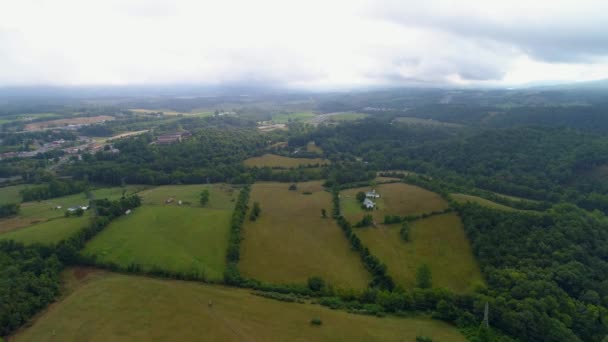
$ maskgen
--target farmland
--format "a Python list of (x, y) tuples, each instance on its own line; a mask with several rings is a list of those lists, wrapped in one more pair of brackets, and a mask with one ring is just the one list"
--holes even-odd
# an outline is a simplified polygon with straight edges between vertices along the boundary
[(275, 123), (284, 124), (289, 122), (290, 121), (305, 121), (312, 118), (316, 116), (316, 114), (309, 112), (298, 112), (296, 113), (277, 114), (272, 116), (272, 121)]
[(46, 244), (53, 244), (70, 237), (88, 224), (88, 214), (81, 217), (59, 218), (44, 222), (35, 224), (25, 228), (13, 230), (3, 233), (0, 229), (0, 240), (13, 240), (27, 244), (37, 243)]
[[(69, 270), (64, 273), (64, 278), (68, 278), (69, 291), (62, 300), (54, 304), (36, 319), (31, 326), (18, 332), (10, 341), (94, 341), (161, 340), (185, 341), (202, 339), (213, 341), (311, 341), (360, 340), (414, 341), (417, 335), (432, 337), (436, 341), (466, 341), (457, 329), (445, 323), (425, 318), (402, 318), (355, 315), (312, 304), (285, 303), (252, 295), (249, 291), (187, 282), (154, 279), (84, 270)], [(323, 326), (313, 326), (308, 322), (316, 316), (323, 321)]]
[(21, 202), (21, 198), (20, 191), (28, 186), (24, 185), (15, 185), (13, 186), (9, 186), (0, 188), (0, 205), (8, 203), (19, 203)]
[(299, 166), (320, 165), (324, 165), (329, 164), (329, 160), (318, 158), (293, 158), (287, 157), (271, 154), (266, 154), (260, 157), (253, 157), (248, 159), (244, 161), (244, 164), (249, 167), (260, 167), (283, 168), (294, 168)]
[(434, 287), (443, 287), (459, 293), (472, 291), (476, 285), (483, 284), (483, 280), (478, 266), (473, 256), (470, 244), (466, 237), (460, 218), (455, 214), (444, 214), (416, 221), (410, 230), (410, 242), (404, 242), (399, 235), (399, 227), (395, 226), (375, 228), (356, 228), (356, 233), (370, 250), (374, 254), (387, 265), (389, 274), (394, 278), (397, 284), (407, 288), (413, 288), (415, 284), (416, 269), (425, 263), (430, 267), (432, 274), (432, 283)]
[(60, 119), (30, 123), (24, 126), (26, 131), (34, 131), (41, 130), (47, 128), (60, 127), (68, 125), (78, 125), (99, 123), (105, 121), (114, 120), (114, 116), (102, 115), (97, 116), (87, 117), (80, 117)]
[[(0, 220), (5, 231), (25, 227), (35, 223), (63, 217), (67, 208), (74, 206), (82, 206), (88, 204), (88, 199), (84, 193), (76, 194), (39, 201), (21, 203), (20, 213), (17, 216)], [(123, 187), (100, 188), (91, 191), (92, 195), (97, 199), (107, 198), (110, 199), (116, 199), (122, 196), (124, 190), (126, 195), (135, 193), (148, 187), (145, 186), (137, 186), (136, 185)], [(19, 200), (18, 191), (26, 187), (19, 185), (19, 186), (0, 188), (0, 195), (3, 200), (15, 196)]]
[(210, 190), (210, 198), (209, 202), (205, 207), (211, 209), (231, 209), (235, 198), (238, 192), (235, 187), (224, 184), (213, 184), (211, 185), (172, 185), (156, 187), (144, 190), (137, 194), (142, 198), (143, 205), (166, 205), (167, 200), (172, 199), (171, 205), (177, 205), (180, 200), (185, 206), (200, 206), (199, 202), (200, 194), (204, 189)]
[(358, 188), (348, 189), (340, 192), (342, 214), (350, 221), (354, 223), (360, 221), (364, 215), (368, 213), (373, 215), (375, 222), (379, 223), (383, 222), (385, 215), (402, 215), (419, 214), (443, 210), (447, 208), (447, 202), (442, 199), (439, 195), (419, 187), (403, 183), (390, 183), (378, 185), (374, 187), (381, 197), (373, 200), (377, 206), (377, 210), (367, 211), (361, 209), (361, 204), (356, 200), (356, 193), (370, 191), (373, 187)]
[(458, 202), (461, 203), (471, 202), (481, 204), (479, 205), (485, 206), (491, 208), (505, 210), (509, 211), (513, 211), (517, 210), (517, 209), (498, 203), (476, 196), (464, 194), (450, 194), (451, 197)]
[[(256, 201), (260, 203), (262, 214), (255, 222), (246, 221), (244, 229), (244, 239), (241, 244), (241, 260), (239, 265), (241, 272), (244, 276), (275, 283), (305, 283), (310, 276), (320, 276), (335, 286), (362, 289), (368, 284), (369, 276), (360, 261), (358, 256), (350, 247), (339, 228), (333, 220), (321, 217), (321, 210), (325, 208), (329, 214), (331, 210), (331, 195), (323, 190), (320, 182), (298, 183), (297, 191), (288, 191), (288, 184), (280, 183), (257, 183), (253, 185), (250, 202)], [(308, 191), (312, 194), (303, 194)]]
[(126, 267), (133, 263), (141, 265), (145, 270), (154, 267), (176, 272), (195, 272), (202, 273), (210, 279), (221, 279), (224, 270), (228, 233), (231, 211), (200, 208), (191, 208), (179, 206), (142, 206), (129, 215), (119, 218), (87, 244), (83, 252), (86, 255), (94, 255), (101, 263), (115, 263), (121, 266)]

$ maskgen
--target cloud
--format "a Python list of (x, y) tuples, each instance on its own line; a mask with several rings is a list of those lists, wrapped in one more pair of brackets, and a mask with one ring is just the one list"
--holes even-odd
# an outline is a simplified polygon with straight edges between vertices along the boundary
[(404, 5), (403, 1), (374, 1), (370, 6), (370, 13), (379, 18), (386, 19), (407, 27), (423, 27), (433, 30), (439, 30), (470, 39), (489, 41), (512, 46), (524, 53), (537, 59), (550, 62), (592, 62), (595, 58), (608, 55), (608, 36), (604, 28), (608, 19), (608, 3), (604, 1), (548, 1), (544, 0), (534, 1), (525, 0), (499, 1), (453, 1), (443, 0)]
[(189, 83), (204, 84), (254, 84), (325, 89), (348, 87), (418, 84), (450, 84), (497, 85), (548, 79), (590, 79), (608, 77), (608, 36), (601, 31), (608, 12), (602, 3), (532, 1), (484, 2), (439, 0), (422, 3), (384, 0), (287, 1), (279, 0), (240, 1), (154, 0), (22, 0), (0, 2), (0, 85), (33, 84), (69, 85)]

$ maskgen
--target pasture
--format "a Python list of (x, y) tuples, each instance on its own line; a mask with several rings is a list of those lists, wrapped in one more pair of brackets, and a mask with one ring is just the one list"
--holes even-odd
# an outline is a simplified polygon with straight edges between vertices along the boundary
[(40, 243), (41, 244), (54, 244), (70, 237), (88, 224), (89, 215), (84, 215), (81, 217), (57, 218), (46, 222), (38, 223), (22, 229), (14, 229), (4, 233), (0, 229), (0, 240), (12, 240), (26, 244)]
[(425, 119), (413, 117), (400, 117), (395, 119), (396, 123), (407, 125), (417, 125), (424, 126), (441, 127), (456, 128), (460, 128), (464, 127), (464, 125), (446, 122), (436, 120), (432, 119)]
[(260, 167), (283, 168), (293, 168), (301, 166), (325, 165), (329, 164), (329, 160), (324, 159), (320, 158), (293, 158), (287, 157), (271, 154), (266, 154), (259, 157), (253, 157), (245, 160), (244, 162), (245, 166), (250, 167)]
[[(366, 287), (370, 279), (359, 258), (358, 254), (351, 249), (349, 243), (335, 222), (329, 218), (331, 214), (331, 195), (323, 189), (320, 182), (298, 183), (296, 192), (288, 190), (289, 184), (281, 183), (266, 182), (253, 184), (249, 206), (255, 201), (259, 202), (261, 207), (261, 216), (253, 223), (247, 218), (243, 230), (244, 239), (241, 243), (241, 259), (239, 263), (239, 269), (244, 276), (268, 282), (287, 284), (305, 283), (310, 276), (320, 276), (336, 287), (361, 289)], [(327, 210), (327, 218), (321, 218), (321, 209)], [(312, 194), (302, 194), (308, 191)]]
[(228, 209), (224, 210), (178, 206), (149, 206), (145, 205), (134, 210), (130, 215), (122, 216), (114, 221), (85, 246), (84, 255), (96, 256), (98, 261), (105, 263), (115, 263), (126, 268), (132, 263), (140, 264), (145, 270), (154, 267), (177, 272), (188, 272), (195, 271), (215, 280), (222, 278), (225, 265), (226, 248), (228, 243), (230, 219), (232, 211)]
[(100, 116), (82, 117), (77, 117), (60, 119), (45, 121), (29, 123), (23, 128), (27, 131), (35, 131), (44, 129), (48, 128), (59, 127), (70, 125), (81, 125), (99, 123), (116, 119), (112, 116), (104, 115), (98, 115)]
[[(146, 278), (79, 269), (69, 269), (63, 274), (69, 281), (70, 290), (61, 300), (51, 306), (32, 322), (31, 326), (24, 328), (11, 337), (11, 341), (134, 341), (191, 341), (195, 340), (222, 341), (364, 341), (372, 340), (393, 341), (414, 341), (417, 335), (429, 336), (435, 341), (467, 341), (456, 328), (440, 321), (419, 317), (405, 318), (356, 315), (311, 304), (286, 303), (253, 295), (247, 290), (208, 285), (198, 283)], [(323, 326), (313, 326), (308, 322), (316, 316), (323, 321)]]
[[(210, 193), (209, 202), (205, 207), (211, 209), (232, 209), (234, 201), (238, 195), (238, 188), (234, 186), (225, 184), (216, 184), (200, 185), (196, 185), (175, 185), (159, 186), (154, 188), (143, 190), (137, 194), (142, 198), (143, 205), (177, 205), (180, 200), (184, 206), (200, 207), (200, 193), (206, 188)], [(171, 203), (167, 204), (167, 199), (172, 199)]]
[[(67, 208), (74, 206), (88, 205), (88, 199), (84, 193), (77, 194), (54, 198), (46, 200), (21, 203), (20, 213), (17, 216), (0, 220), (1, 227), (0, 231), (6, 231), (26, 227), (36, 223), (58, 218), (63, 218)], [(91, 191), (95, 199), (109, 198), (107, 199), (117, 199), (121, 197), (124, 189), (126, 195), (138, 192), (146, 186), (133, 186), (105, 188), (95, 189)], [(12, 193), (26, 187), (30, 185), (20, 186), (19, 184), (18, 189), (10, 189)], [(1, 188), (0, 193), (7, 188)], [(58, 207), (62, 208), (56, 209)]]
[(403, 216), (413, 214), (419, 214), (443, 210), (448, 207), (447, 202), (437, 194), (422, 188), (416, 186), (403, 183), (390, 183), (386, 184), (381, 184), (374, 187), (381, 197), (377, 199), (371, 199), (376, 203), (377, 209), (367, 211), (361, 208), (361, 204), (356, 200), (356, 194), (361, 191), (364, 192), (370, 191), (373, 187), (347, 189), (340, 192), (342, 215), (353, 224), (361, 220), (365, 214), (372, 214), (376, 223), (383, 223), (385, 215), (399, 215)]
[(386, 265), (389, 273), (394, 279), (397, 284), (409, 289), (415, 287), (416, 272), (419, 266), (426, 264), (431, 268), (433, 287), (443, 287), (458, 293), (463, 293), (473, 290), (476, 285), (483, 284), (483, 279), (479, 268), (473, 255), (469, 241), (466, 237), (462, 223), (458, 215), (454, 214), (444, 214), (416, 221), (410, 225), (410, 242), (403, 241), (399, 233), (400, 226), (394, 225), (377, 228), (354, 228), (355, 233), (361, 238), (364, 245)]
[(488, 200), (484, 198), (472, 195), (463, 194), (455, 193), (450, 195), (454, 200), (460, 203), (465, 203), (470, 202), (479, 204), (486, 207), (508, 211), (515, 211), (519, 210), (499, 203)]
[(320, 146), (316, 145), (314, 141), (312, 141), (308, 143), (306, 147), (306, 151), (309, 152), (321, 154), (324, 152)]
[(316, 116), (317, 115), (311, 112), (296, 112), (294, 113), (284, 113), (276, 114), (272, 116), (272, 121), (275, 123), (281, 124), (285, 124), (289, 122), (290, 121), (305, 121), (312, 118)]
[(21, 184), (19, 185), (8, 186), (0, 188), (0, 205), (11, 203), (19, 203), (22, 201), (20, 193), (21, 190), (27, 187), (27, 185)]

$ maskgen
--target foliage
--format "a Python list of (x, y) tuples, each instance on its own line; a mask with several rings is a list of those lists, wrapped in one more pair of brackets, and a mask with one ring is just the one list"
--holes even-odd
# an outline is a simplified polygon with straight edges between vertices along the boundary
[(200, 203), (202, 206), (206, 206), (208, 204), (210, 196), (210, 193), (208, 189), (206, 189), (202, 191), (200, 195)]
[(313, 319), (312, 318), (310, 322), (312, 325), (316, 325), (318, 326), (322, 325), (322, 320), (319, 318), (314, 318)]
[(322, 291), (325, 287), (325, 281), (320, 277), (316, 276), (314, 277), (310, 277), (308, 280), (308, 287), (313, 291), (317, 292)]
[(20, 205), (17, 203), (7, 203), (9, 204), (0, 205), (0, 218), (2, 218), (16, 215), (18, 214), (20, 209)]
[(48, 183), (32, 187), (28, 187), (20, 191), (23, 201), (36, 201), (78, 193), (84, 191), (87, 187), (87, 182), (82, 182), (66, 180), (51, 179)]
[(364, 215), (361, 221), (358, 222), (353, 226), (357, 228), (368, 227), (373, 224), (373, 217), (371, 214), (367, 214), (365, 215)]
[(366, 198), (366, 194), (362, 191), (358, 191), (360, 192), (357, 192), (356, 197), (357, 201), (362, 203), (365, 199)]
[(0, 335), (7, 335), (24, 323), (37, 312), (52, 302), (59, 293), (59, 276), (62, 266), (56, 255), (45, 249), (37, 247), (25, 247), (21, 244), (10, 241), (0, 241)]
[(400, 237), (404, 240), (402, 241), (409, 242), (410, 240), (410, 233), (409, 235), (410, 230), (410, 226), (408, 222), (403, 222), (399, 232)]
[(417, 269), (416, 276), (416, 286), (419, 288), (425, 289), (433, 287), (432, 286), (432, 278), (431, 271), (428, 265), (424, 264)]
[(241, 232), (248, 207), (249, 196), (251, 189), (251, 185), (246, 185), (241, 190), (237, 199), (231, 220), (229, 244), (227, 251), (227, 267), (224, 276), (225, 282), (229, 284), (238, 285), (243, 281), (237, 267), (238, 262), (240, 259), (240, 243), (242, 239)]
[(254, 202), (253, 205), (250, 215), (250, 220), (253, 221), (257, 220), (257, 219), (261, 213), (261, 208), (259, 202)]

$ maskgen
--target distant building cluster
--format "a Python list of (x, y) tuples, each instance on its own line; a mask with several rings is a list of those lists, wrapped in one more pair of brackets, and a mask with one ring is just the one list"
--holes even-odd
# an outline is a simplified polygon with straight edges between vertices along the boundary
[(178, 132), (159, 136), (154, 143), (154, 144), (163, 145), (178, 143), (185, 139), (186, 139), (192, 136), (192, 134), (188, 131), (180, 131), (182, 132)]

